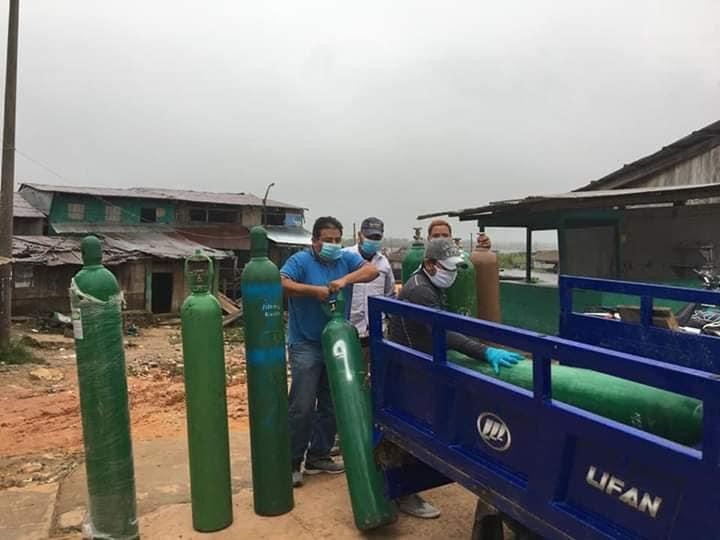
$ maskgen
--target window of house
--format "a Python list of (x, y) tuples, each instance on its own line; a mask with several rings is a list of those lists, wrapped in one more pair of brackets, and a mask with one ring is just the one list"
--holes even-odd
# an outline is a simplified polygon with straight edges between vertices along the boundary
[(237, 212), (230, 210), (212, 210), (208, 210), (208, 222), (215, 223), (234, 223), (236, 220)]
[(268, 225), (285, 225), (285, 214), (282, 212), (274, 212), (267, 210), (265, 218), (265, 223)]
[(122, 211), (120, 207), (114, 206), (105, 206), (105, 220), (108, 222), (121, 222), (121, 213)]
[(298, 213), (286, 213), (284, 220), (284, 224), (288, 226), (298, 226), (298, 227), (303, 225), (303, 215)]
[(85, 205), (77, 203), (68, 203), (68, 218), (71, 220), (83, 220), (85, 217)]
[(166, 212), (165, 208), (157, 208), (156, 211), (156, 215), (158, 220), (165, 217), (166, 213)]
[(13, 269), (14, 285), (17, 288), (29, 288), (33, 286), (34, 270), (33, 266), (25, 264), (16, 264)]
[(189, 218), (191, 222), (207, 222), (207, 210), (202, 208), (190, 208), (189, 213)]
[(157, 208), (142, 208), (140, 216), (141, 218), (141, 222), (148, 223), (155, 223), (157, 220)]

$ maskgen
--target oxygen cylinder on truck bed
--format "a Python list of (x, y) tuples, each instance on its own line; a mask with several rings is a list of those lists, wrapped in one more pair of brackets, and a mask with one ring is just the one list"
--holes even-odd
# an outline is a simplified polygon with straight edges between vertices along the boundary
[(461, 251), (465, 266), (458, 266), (457, 276), (455, 281), (451, 287), (446, 291), (447, 306), (450, 311), (463, 315), (473, 317), (477, 317), (478, 305), (478, 299), (476, 287), (476, 272), (471, 260), (470, 256), (466, 251), (462, 250), (460, 239), (456, 237), (455, 242), (457, 246)]
[(425, 246), (421, 237), (421, 228), (415, 227), (415, 232), (412, 243), (406, 255), (403, 260), (402, 265), (401, 279), (404, 285), (410, 277), (421, 265), (423, 261), (425, 252)]
[[(695, 399), (591, 370), (560, 365), (552, 365), (552, 395), (554, 399), (676, 442), (690, 446), (698, 444), (702, 437), (702, 403)], [(448, 361), (531, 391), (533, 384), (533, 362), (528, 360), (522, 361), (512, 368), (503, 368), (497, 376), (490, 365), (450, 349), (447, 355)]]
[(482, 247), (476, 246), (470, 255), (470, 259), (475, 270), (477, 305), (477, 317), (481, 319), (501, 323), (501, 318), (499, 276), (499, 266), (496, 254), (488, 249)]

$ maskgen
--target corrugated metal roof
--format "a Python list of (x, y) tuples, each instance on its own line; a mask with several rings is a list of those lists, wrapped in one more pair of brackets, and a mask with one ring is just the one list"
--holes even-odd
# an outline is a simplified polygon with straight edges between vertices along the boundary
[(720, 145), (720, 121), (716, 121), (666, 146), (654, 153), (639, 159), (616, 170), (605, 176), (577, 189), (576, 191), (584, 191), (624, 187), (650, 176)]
[(172, 226), (161, 224), (100, 224), (81, 222), (52, 223), (53, 231), (58, 234), (85, 235), (89, 234), (104, 235), (133, 235), (141, 239), (143, 235), (162, 234), (173, 234), (178, 233), (192, 241), (207, 247), (223, 250), (250, 250), (249, 230), (242, 225), (234, 224), (218, 224), (191, 226)]
[[(15, 262), (39, 264), (47, 266), (74, 265), (81, 265), (82, 261), (80, 245), (80, 240), (64, 237), (32, 236), (13, 236), (13, 256)], [(103, 262), (107, 265), (120, 264), (140, 257), (141, 255), (127, 252), (103, 245)]]
[(423, 219), (445, 215), (458, 218), (462, 221), (473, 220), (489, 221), (507, 216), (514, 222), (505, 226), (523, 226), (531, 221), (532, 217), (542, 212), (552, 212), (588, 209), (611, 209), (617, 207), (677, 203), (683, 203), (689, 200), (699, 200), (720, 197), (720, 184), (702, 184), (696, 185), (644, 188), (620, 189), (572, 192), (545, 196), (532, 196), (520, 199), (493, 202), (480, 207), (421, 215), (417, 219)]
[[(87, 195), (102, 198), (137, 198), (163, 200), (172, 200), (202, 204), (213, 204), (237, 206), (262, 206), (262, 199), (251, 193), (240, 192), (236, 193), (222, 193), (185, 190), (177, 190), (158, 188), (116, 188), (94, 187), (66, 186), (29, 183), (23, 183), (20, 188), (27, 187), (38, 191), (70, 194)], [(281, 208), (304, 210), (302, 207), (274, 200), (268, 199), (267, 206)]]
[(124, 234), (146, 234), (168, 232), (172, 232), (172, 228), (167, 225), (159, 224), (128, 224), (106, 223), (68, 222), (56, 222), (51, 224), (53, 230), (58, 234), (68, 234), (79, 235), (96, 234), (100, 235), (117, 233)]
[[(225, 252), (209, 248), (188, 239), (178, 234), (153, 233), (140, 235), (123, 235), (103, 236), (103, 263), (107, 265), (115, 265), (149, 256), (167, 259), (183, 259), (200, 249), (209, 256), (220, 259), (231, 256)], [(48, 266), (69, 265), (82, 265), (80, 239), (65, 237), (31, 236), (13, 236), (13, 258), (18, 262), (41, 264)]]
[(18, 218), (44, 219), (45, 215), (41, 212), (29, 204), (20, 194), (16, 192), (13, 198), (13, 217)]
[(137, 252), (154, 257), (172, 259), (184, 259), (199, 250), (211, 257), (222, 259), (229, 257), (226, 252), (208, 247), (193, 241), (177, 233), (148, 233), (140, 235), (130, 234), (113, 233), (104, 235), (104, 244), (108, 247), (129, 252)]
[(278, 244), (301, 246), (307, 246), (312, 244), (312, 237), (311, 233), (300, 227), (274, 226), (266, 226), (267, 234), (268, 239)]
[(191, 240), (210, 247), (223, 250), (250, 250), (249, 231), (246, 227), (236, 224), (228, 224), (222, 225), (218, 224), (206, 225), (187, 227), (177, 227), (177, 232)]

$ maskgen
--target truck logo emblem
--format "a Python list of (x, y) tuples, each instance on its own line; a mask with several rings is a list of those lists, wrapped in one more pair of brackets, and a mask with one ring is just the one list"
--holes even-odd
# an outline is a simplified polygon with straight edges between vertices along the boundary
[(586, 480), (587, 484), (612, 497), (617, 497), (619, 501), (640, 512), (647, 514), (653, 518), (657, 517), (663, 501), (662, 497), (657, 496), (633, 486), (613, 475), (607, 472), (601, 471), (596, 466), (590, 465), (586, 475)]
[(506, 423), (498, 416), (492, 413), (486, 412), (480, 414), (477, 420), (477, 429), (480, 436), (484, 442), (494, 450), (499, 452), (503, 452), (509, 449), (511, 445), (511, 433)]

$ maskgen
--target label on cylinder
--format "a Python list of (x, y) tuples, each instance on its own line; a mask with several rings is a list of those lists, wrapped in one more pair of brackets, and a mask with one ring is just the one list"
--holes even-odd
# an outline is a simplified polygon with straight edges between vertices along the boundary
[(261, 307), (264, 317), (268, 318), (281, 317), (283, 312), (281, 306), (277, 304), (269, 303), (263, 303), (262, 308)]
[(82, 340), (83, 338), (82, 316), (80, 308), (72, 308), (71, 315), (74, 337), (77, 340)]

